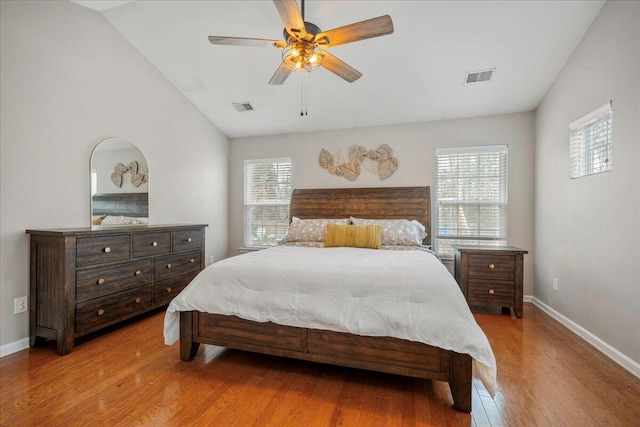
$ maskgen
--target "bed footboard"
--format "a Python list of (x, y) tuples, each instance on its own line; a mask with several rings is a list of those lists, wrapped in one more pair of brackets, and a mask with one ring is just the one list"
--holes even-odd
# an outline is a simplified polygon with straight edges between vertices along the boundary
[(193, 311), (180, 313), (180, 357), (184, 362), (194, 358), (201, 343), (248, 351), (323, 363), (427, 379), (433, 379), (449, 382), (455, 407), (458, 411), (471, 412), (472, 360), (469, 355), (461, 354), (420, 343), (388, 337), (370, 337), (330, 331), (284, 326), (271, 323), (262, 323), (249, 321), (233, 316), (218, 315)]

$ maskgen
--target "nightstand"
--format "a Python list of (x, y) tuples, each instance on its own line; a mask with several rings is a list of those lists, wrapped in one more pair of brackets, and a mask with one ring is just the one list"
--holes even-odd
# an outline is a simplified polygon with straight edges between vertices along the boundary
[(454, 245), (455, 253), (455, 278), (470, 306), (488, 306), (509, 307), (513, 309), (517, 317), (522, 317), (523, 313), (523, 255), (529, 251), (510, 246), (474, 246)]

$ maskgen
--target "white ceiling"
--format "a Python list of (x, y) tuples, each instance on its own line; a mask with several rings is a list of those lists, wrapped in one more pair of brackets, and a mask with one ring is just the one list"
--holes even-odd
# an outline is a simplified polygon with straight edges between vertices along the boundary
[[(123, 35), (222, 131), (231, 138), (469, 117), (528, 111), (535, 109), (599, 11), (604, 1), (399, 1), (306, 1), (304, 18), (326, 30), (386, 14), (393, 19), (395, 31), (390, 35), (334, 47), (330, 52), (364, 74), (359, 80), (350, 84), (321, 67), (308, 76), (308, 116), (300, 117), (301, 77), (293, 73), (282, 87), (267, 84), (281, 61), (281, 49), (271, 48), (211, 45), (208, 41), (208, 35), (282, 39), (283, 24), (272, 1), (144, 1), (128, 2), (76, 2), (100, 11)], [(492, 82), (464, 86), (465, 72), (496, 68)], [(231, 103), (250, 101), (256, 111), (238, 113)]]

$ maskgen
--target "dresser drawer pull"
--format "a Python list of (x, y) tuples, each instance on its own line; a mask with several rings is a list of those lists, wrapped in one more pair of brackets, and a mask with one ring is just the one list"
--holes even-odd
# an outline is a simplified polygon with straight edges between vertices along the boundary
[(105, 247), (104, 250), (105, 253), (109, 253), (111, 250), (111, 248), (109, 247)]
[(97, 312), (98, 316), (102, 316), (105, 312), (104, 309), (99, 309)]
[(494, 264), (490, 264), (489, 263), (488, 268), (491, 270), (495, 269), (495, 265)]
[(169, 293), (171, 293), (172, 289), (173, 288), (169, 287), (165, 289), (167, 290), (166, 291)]
[(492, 288), (491, 287), (488, 291), (488, 292), (490, 295), (494, 295), (495, 294), (495, 290)]
[(158, 242), (154, 241), (153, 243), (152, 241), (152, 246), (156, 247), (157, 245), (158, 247)]
[(102, 278), (98, 280), (97, 283), (97, 284), (101, 285), (105, 283), (105, 279), (102, 279)]
[(186, 242), (191, 242), (192, 240), (192, 238), (188, 237), (190, 238), (186, 238)]
[(140, 297), (136, 297), (134, 300), (135, 303), (137, 304), (141, 302), (141, 301)]
[(170, 263), (166, 265), (167, 270), (168, 269), (172, 268), (172, 263), (171, 265)]
[(139, 271), (138, 269), (135, 273), (136, 276), (139, 276), (141, 273), (140, 269)]
[(195, 259), (190, 259), (189, 261), (190, 263), (194, 263), (195, 261)]

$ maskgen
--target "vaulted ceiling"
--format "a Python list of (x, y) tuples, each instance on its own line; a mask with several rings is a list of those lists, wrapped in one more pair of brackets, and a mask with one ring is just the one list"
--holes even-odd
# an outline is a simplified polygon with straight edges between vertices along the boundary
[[(305, 20), (327, 30), (382, 15), (391, 15), (395, 30), (393, 34), (330, 48), (330, 52), (362, 73), (362, 77), (353, 83), (348, 83), (322, 67), (308, 75), (308, 115), (300, 117), (302, 77), (295, 73), (280, 87), (267, 84), (281, 62), (281, 50), (276, 48), (211, 45), (208, 35), (282, 39), (283, 24), (273, 2), (265, 0), (251, 1), (75, 1), (97, 10), (221, 130), (231, 138), (447, 119), (529, 111), (535, 109), (598, 13), (604, 1), (401, 1), (305, 1)], [(491, 82), (464, 85), (466, 71), (496, 68)], [(254, 111), (239, 112), (231, 105), (235, 102), (250, 102)]]

